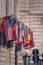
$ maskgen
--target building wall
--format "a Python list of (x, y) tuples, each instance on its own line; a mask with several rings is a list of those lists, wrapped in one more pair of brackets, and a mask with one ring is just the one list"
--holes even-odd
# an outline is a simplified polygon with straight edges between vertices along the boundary
[(6, 15), (6, 0), (0, 0), (0, 18)]

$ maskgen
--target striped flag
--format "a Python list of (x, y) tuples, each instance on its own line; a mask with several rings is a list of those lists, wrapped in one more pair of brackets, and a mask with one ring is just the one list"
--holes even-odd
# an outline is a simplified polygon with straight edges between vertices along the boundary
[(14, 25), (13, 30), (14, 30), (13, 34), (14, 36), (14, 40), (18, 41), (17, 40), (18, 32), (18, 23), (16, 19), (14, 17)]
[(33, 32), (29, 29), (31, 28), (26, 28), (25, 26), (24, 33), (25, 35), (23, 47), (26, 49), (32, 48), (34, 46), (33, 41)]
[(23, 41), (24, 37), (24, 24), (20, 22), (18, 22), (18, 43), (19, 45), (23, 44), (23, 43), (24, 39)]
[(9, 21), (6, 21), (5, 25), (6, 23), (5, 27), (6, 26), (5, 30), (6, 29), (5, 33), (6, 31), (6, 39), (7, 41), (14, 40), (13, 33), (13, 28), (14, 22), (14, 18), (11, 19), (7, 20)]
[(18, 22), (18, 44), (21, 45), (22, 44), (22, 40), (21, 31), (21, 24), (22, 23)]
[(32, 48), (34, 44), (33, 43), (33, 33), (28, 27), (28, 44), (29, 48)]
[(28, 48), (28, 37), (27, 26), (25, 26), (24, 29), (24, 41), (23, 46), (24, 48)]
[(22, 22), (21, 29), (21, 34), (23, 42), (24, 42), (24, 24)]

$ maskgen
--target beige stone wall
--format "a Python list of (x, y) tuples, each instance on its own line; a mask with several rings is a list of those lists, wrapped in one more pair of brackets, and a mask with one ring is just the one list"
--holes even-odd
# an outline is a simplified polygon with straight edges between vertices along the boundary
[(0, 0), (0, 18), (4, 16), (6, 16), (6, 0)]

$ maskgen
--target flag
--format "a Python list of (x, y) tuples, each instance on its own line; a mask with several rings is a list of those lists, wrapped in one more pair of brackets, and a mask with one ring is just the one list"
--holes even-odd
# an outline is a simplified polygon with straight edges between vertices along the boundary
[(24, 24), (22, 22), (21, 29), (21, 35), (24, 43)]
[(5, 27), (4, 26), (5, 21), (3, 19), (2, 21), (1, 28), (3, 32), (4, 30)]
[(1, 31), (0, 34), (0, 45), (3, 45), (1, 46), (6, 47), (6, 37), (4, 31)]
[(18, 22), (18, 44), (21, 45), (21, 41), (22, 41), (20, 30), (21, 24), (22, 23)]
[(6, 45), (6, 38), (4, 30), (4, 20), (3, 22), (1, 18), (0, 25), (0, 46), (1, 44), (4, 48)]
[(18, 41), (17, 40), (17, 36), (18, 32), (18, 23), (16, 19), (14, 17), (14, 25), (13, 30), (14, 30), (13, 34), (14, 36), (14, 40)]
[(13, 28), (14, 18), (6, 20), (5, 21), (5, 29), (6, 39), (7, 41), (12, 40), (13, 40)]
[(28, 38), (27, 37), (28, 33), (27, 32), (27, 26), (25, 26), (24, 31), (24, 42), (27, 42)]
[[(14, 40), (14, 36), (13, 35), (14, 18), (8, 20), (6, 25), (7, 25), (7, 34), (6, 34), (7, 37), (6, 38), (7, 41)], [(7, 25), (8, 24), (8, 25)]]
[(28, 47), (28, 49), (33, 47), (34, 46), (33, 41), (33, 32), (29, 29), (31, 28), (27, 28), (25, 27), (24, 31), (25, 37), (24, 38), (24, 42), (23, 46), (26, 50)]
[(20, 46), (23, 42), (24, 32), (24, 25), (20, 22), (18, 22), (18, 43)]
[(28, 44), (29, 48), (32, 48), (33, 46), (33, 33), (30, 29), (29, 27), (28, 29)]
[(24, 40), (23, 47), (26, 48), (28, 47), (28, 37), (27, 26), (25, 26), (24, 31)]

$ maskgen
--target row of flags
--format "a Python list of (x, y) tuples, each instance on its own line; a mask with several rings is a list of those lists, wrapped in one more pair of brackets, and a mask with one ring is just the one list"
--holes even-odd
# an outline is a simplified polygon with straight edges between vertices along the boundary
[[(8, 46), (14, 46), (11, 44), (13, 41), (17, 41), (17, 43), (18, 45), (23, 45), (23, 46), (26, 50), (27, 48), (32, 48), (34, 45), (33, 45), (33, 32), (30, 30), (31, 29), (24, 25), (23, 23), (21, 23), (21, 22), (17, 21), (17, 19), (11, 16), (5, 16), (5, 17), (3, 17), (2, 19), (0, 19), (0, 45), (2, 42), (3, 44), (7, 45), (7, 48)], [(4, 34), (2, 35), (2, 33)], [(4, 40), (2, 41), (2, 40)], [(3, 37), (4, 36), (4, 37)], [(4, 41), (4, 42), (3, 42)]]

